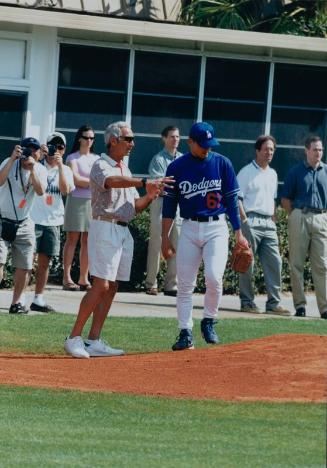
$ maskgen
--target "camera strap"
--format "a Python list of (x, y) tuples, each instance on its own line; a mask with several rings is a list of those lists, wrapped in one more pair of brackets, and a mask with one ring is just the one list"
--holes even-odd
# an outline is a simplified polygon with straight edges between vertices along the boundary
[(15, 206), (12, 190), (11, 184), (9, 178), (7, 180), (9, 187), (11, 198), (15, 214), (17, 222), (18, 220), (19, 222), (18, 218), (17, 213)]

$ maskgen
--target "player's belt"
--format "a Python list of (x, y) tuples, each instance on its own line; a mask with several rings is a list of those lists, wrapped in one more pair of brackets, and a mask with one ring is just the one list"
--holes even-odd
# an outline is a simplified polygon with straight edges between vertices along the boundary
[(92, 218), (95, 220), (100, 220), (116, 224), (122, 226), (127, 227), (128, 225), (128, 223), (127, 222), (123, 222), (113, 218), (109, 218), (105, 216), (93, 216)]
[(219, 216), (217, 215), (213, 215), (215, 216), (203, 217), (198, 217), (184, 218), (186, 219), (199, 222), (209, 222), (219, 220)]

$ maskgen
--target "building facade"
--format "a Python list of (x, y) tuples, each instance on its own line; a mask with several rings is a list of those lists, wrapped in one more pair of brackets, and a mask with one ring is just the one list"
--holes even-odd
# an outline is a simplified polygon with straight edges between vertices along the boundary
[[(162, 18), (157, 22), (95, 14), (85, 11), (65, 11), (61, 8), (31, 8), (33, 2), (21, 1), (19, 6), (0, 1), (0, 159), (6, 158), (22, 136), (34, 136), (44, 142), (47, 134), (55, 129), (64, 133), (70, 146), (77, 128), (85, 123), (90, 123), (96, 131), (96, 152), (103, 151), (103, 130), (106, 125), (115, 120), (126, 120), (131, 124), (136, 135), (136, 145), (129, 162), (133, 174), (146, 174), (149, 161), (160, 146), (160, 131), (168, 124), (177, 125), (181, 130), (182, 137), (181, 150), (187, 150), (186, 140), (189, 128), (195, 121), (206, 120), (214, 125), (221, 144), (220, 151), (231, 159), (237, 171), (254, 156), (253, 144), (259, 134), (270, 133), (277, 139), (278, 149), (273, 162), (281, 183), (288, 168), (303, 157), (303, 141), (309, 133), (318, 134), (326, 141), (327, 94), (324, 88), (327, 81), (327, 40), (321, 39), (183, 26), (167, 22)], [(104, 7), (109, 2), (101, 2)]]

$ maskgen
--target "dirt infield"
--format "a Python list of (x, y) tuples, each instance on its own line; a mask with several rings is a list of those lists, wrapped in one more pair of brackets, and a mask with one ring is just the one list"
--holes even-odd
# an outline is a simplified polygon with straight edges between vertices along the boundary
[(0, 384), (88, 391), (112, 392), (192, 399), (213, 399), (247, 401), (257, 400), (272, 401), (325, 402), (327, 394), (327, 336), (299, 335), (278, 335), (260, 339), (190, 351), (141, 354), (118, 357), (80, 360), (59, 356), (0, 354)]

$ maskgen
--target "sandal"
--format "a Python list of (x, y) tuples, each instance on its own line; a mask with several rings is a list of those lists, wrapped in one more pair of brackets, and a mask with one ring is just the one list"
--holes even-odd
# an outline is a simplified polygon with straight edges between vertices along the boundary
[(63, 290), (70, 291), (80, 291), (80, 286), (72, 282), (68, 282), (70, 283), (64, 283), (63, 286)]
[(79, 289), (81, 291), (87, 291), (91, 289), (91, 285), (90, 283), (86, 284), (82, 284), (78, 283)]

